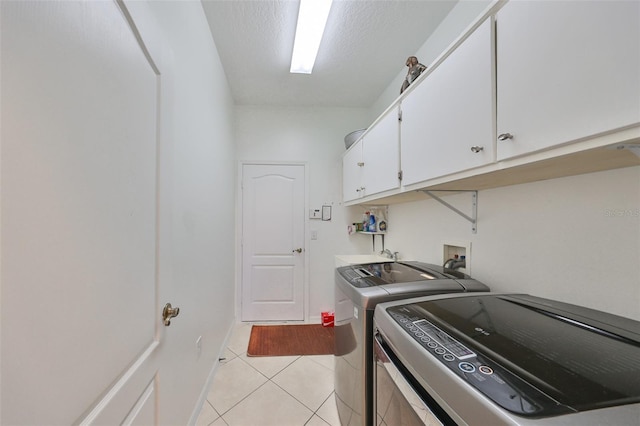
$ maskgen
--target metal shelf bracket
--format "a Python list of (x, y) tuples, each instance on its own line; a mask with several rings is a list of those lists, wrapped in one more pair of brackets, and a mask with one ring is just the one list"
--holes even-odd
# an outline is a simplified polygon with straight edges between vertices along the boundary
[(620, 144), (612, 147), (613, 149), (622, 150), (626, 149), (630, 151), (636, 155), (636, 156), (640, 157), (640, 145), (636, 144)]
[[(462, 191), (434, 190), (419, 190), (428, 195), (435, 200), (439, 202), (465, 219), (471, 222), (472, 228), (472, 233), (477, 233), (477, 205), (478, 191), (474, 190)], [(464, 192), (471, 193), (472, 210), (471, 217), (463, 212), (442, 199), (442, 198), (434, 194), (436, 192)]]

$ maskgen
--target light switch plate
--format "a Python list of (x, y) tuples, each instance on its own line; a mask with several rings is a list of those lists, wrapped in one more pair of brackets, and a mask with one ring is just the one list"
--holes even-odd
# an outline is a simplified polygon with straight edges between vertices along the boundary
[(321, 219), (322, 217), (321, 210), (319, 209), (310, 209), (309, 214), (309, 218), (312, 219)]

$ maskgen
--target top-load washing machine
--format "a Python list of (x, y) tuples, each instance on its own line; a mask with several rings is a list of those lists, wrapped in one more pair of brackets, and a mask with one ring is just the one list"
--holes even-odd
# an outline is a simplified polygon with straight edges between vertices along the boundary
[(337, 408), (342, 425), (375, 425), (373, 394), (373, 313), (378, 303), (429, 295), (468, 292), (485, 292), (490, 290), (487, 286), (460, 272), (446, 269), (440, 266), (417, 262), (387, 262), (344, 266), (335, 270), (335, 391)]
[(511, 425), (530, 426), (613, 425), (640, 425), (640, 322), (584, 307), (524, 294), (469, 293), (430, 296), (378, 304), (374, 316), (376, 414), (380, 425)]

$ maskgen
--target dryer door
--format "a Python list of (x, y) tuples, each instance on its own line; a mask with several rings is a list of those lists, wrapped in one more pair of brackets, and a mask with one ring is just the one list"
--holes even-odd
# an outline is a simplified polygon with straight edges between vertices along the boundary
[(427, 405), (405, 377), (396, 364), (398, 360), (389, 349), (385, 349), (381, 337), (377, 334), (374, 341), (375, 379), (375, 408), (378, 424), (411, 426), (418, 425), (441, 426), (447, 424), (442, 422)]

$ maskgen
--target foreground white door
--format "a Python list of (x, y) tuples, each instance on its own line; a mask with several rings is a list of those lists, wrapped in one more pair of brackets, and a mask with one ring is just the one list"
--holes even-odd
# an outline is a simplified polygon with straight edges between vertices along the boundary
[(304, 279), (305, 167), (301, 165), (252, 165), (244, 164), (242, 174), (242, 311), (241, 317), (243, 321), (286, 320), (304, 320)]
[(2, 69), (1, 190), (2, 381), (1, 424), (55, 425), (83, 423), (108, 424), (154, 424), (162, 421), (156, 417), (159, 387), (158, 368), (164, 330), (159, 317), (163, 302), (156, 279), (157, 177), (158, 78), (117, 1), (66, 2), (1, 2)]

